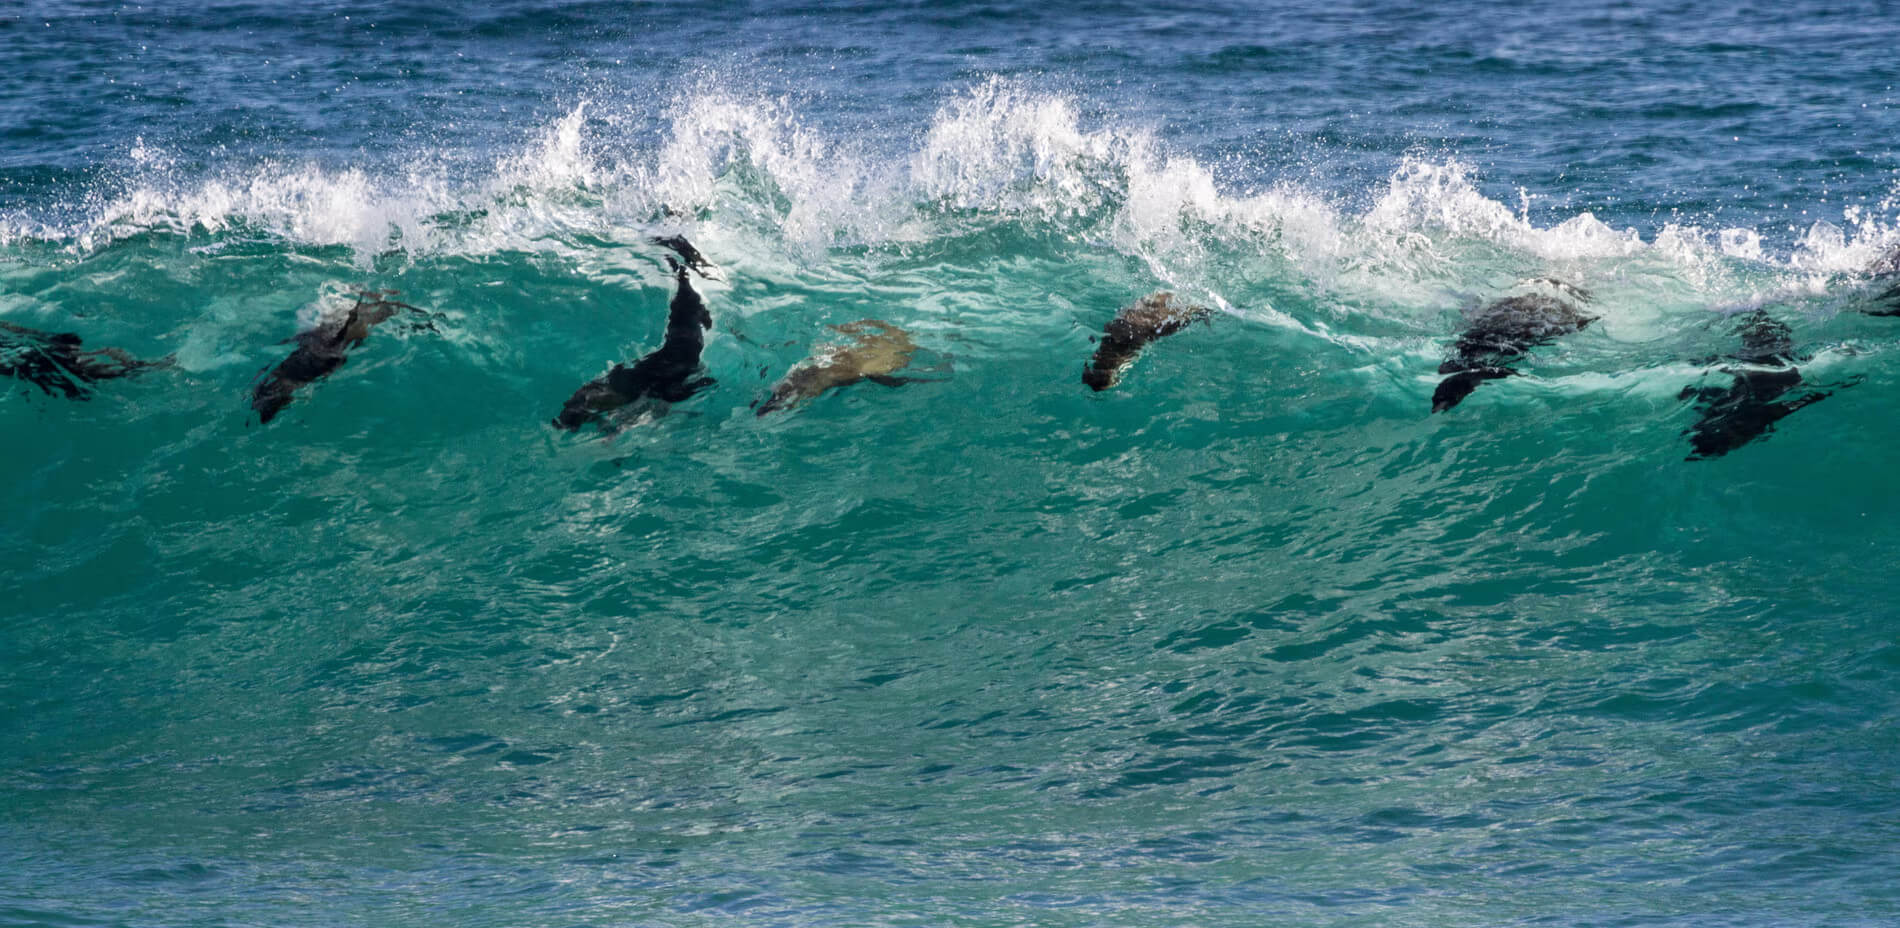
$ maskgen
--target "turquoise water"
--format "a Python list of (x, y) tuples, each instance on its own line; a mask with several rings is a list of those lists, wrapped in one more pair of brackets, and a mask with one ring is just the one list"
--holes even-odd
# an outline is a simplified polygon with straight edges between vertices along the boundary
[[(1900, 497), (1886, 489), (1900, 320), (1875, 317), (1870, 265), (1898, 242), (1894, 19), (1880, 8), (1798, 3), (1764, 9), (1321, 6), (1061, 9), (958, 3), (886, 8), (535, 3), (451, 15), (393, 2), (295, 16), (274, 5), (32, 3), (0, 24), (0, 320), (176, 363), (66, 399), (6, 380), (0, 462), (0, 925), (1885, 925), (1900, 920), (1900, 647), (1894, 635)], [(557, 432), (547, 423), (578, 385), (657, 347), (674, 284), (652, 234), (686, 233), (726, 277), (696, 282), (715, 319), (703, 357), (715, 387), (620, 431)], [(1758, 308), (1789, 324), (1808, 381), (1851, 385), (1723, 457), (1688, 463), (1686, 385), (1724, 385), (1738, 317)], [(1437, 416), (1429, 400), (1464, 313), (1539, 275), (1588, 287), (1598, 319)], [(370, 288), (439, 314), (431, 329), (385, 324), (267, 425), (250, 414), (252, 383), (293, 349), (284, 342)], [(903, 326), (931, 383), (852, 385), (770, 418), (751, 408), (787, 370), (866, 317)], [(1152, 346), (1112, 392), (1086, 390), (1079, 373), (1116, 309), (1165, 287), (1218, 313)]]

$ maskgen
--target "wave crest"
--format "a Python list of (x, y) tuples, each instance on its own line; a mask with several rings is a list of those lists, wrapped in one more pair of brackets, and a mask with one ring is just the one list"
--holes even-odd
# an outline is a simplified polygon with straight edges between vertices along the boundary
[[(1203, 267), (1250, 261), (1356, 304), (1442, 304), (1442, 291), (1527, 273), (1672, 278), (1674, 285), (1744, 300), (1749, 289), (1809, 287), (1814, 279), (1859, 271), (1900, 237), (1868, 211), (1848, 209), (1841, 225), (1817, 221), (1784, 257), (1769, 254), (1756, 230), (1670, 223), (1648, 237), (1582, 212), (1541, 227), (1530, 216), (1531, 193), (1519, 190), (1517, 209), (1483, 192), (1470, 165), (1452, 158), (1406, 157), (1360, 211), (1341, 204), (1354, 198), (1280, 182), (1249, 189), (1141, 127), (1090, 123), (1073, 99), (1009, 80), (989, 79), (947, 98), (902, 151), (874, 151), (858, 140), (831, 138), (801, 121), (792, 104), (717, 91), (671, 101), (672, 119), (648, 138), (630, 127), (654, 125), (650, 115), (584, 99), (527, 135), (519, 146), (479, 163), (427, 151), (392, 169), (271, 161), (192, 176), (141, 140), (130, 153), (130, 181), (64, 228), (13, 216), (0, 231), (0, 243), (47, 239), (83, 252), (133, 234), (276, 237), (294, 246), (349, 248), (362, 262), (383, 254), (479, 254), (633, 241), (666, 224), (746, 238), (750, 247), (811, 264), (837, 248), (909, 247), (1000, 228), (1041, 240), (1108, 246), (1170, 285), (1195, 287), (1221, 302)], [(1774, 280), (1736, 284), (1752, 267)]]

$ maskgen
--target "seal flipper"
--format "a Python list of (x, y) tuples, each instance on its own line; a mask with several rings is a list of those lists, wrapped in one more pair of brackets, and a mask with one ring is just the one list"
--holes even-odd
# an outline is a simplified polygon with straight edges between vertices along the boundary
[(650, 242), (674, 250), (685, 263), (703, 278), (724, 281), (723, 274), (717, 266), (705, 258), (703, 254), (682, 235), (652, 237)]
[(1517, 371), (1501, 366), (1474, 366), (1455, 371), (1438, 385), (1434, 392), (1432, 410), (1433, 414), (1451, 409), (1464, 400), (1484, 381), (1518, 375)]
[(700, 392), (716, 384), (716, 379), (708, 375), (684, 381), (675, 385), (670, 385), (653, 395), (669, 403), (676, 403), (685, 401)]
[(170, 356), (154, 361), (141, 360), (118, 348), (110, 347), (82, 351), (83, 338), (73, 333), (50, 333), (0, 321), (0, 333), (11, 333), (21, 337), (0, 339), (0, 373), (26, 380), (49, 396), (58, 393), (68, 399), (85, 400), (91, 397), (85, 385), (105, 380), (132, 376), (145, 370), (175, 365), (175, 358)]

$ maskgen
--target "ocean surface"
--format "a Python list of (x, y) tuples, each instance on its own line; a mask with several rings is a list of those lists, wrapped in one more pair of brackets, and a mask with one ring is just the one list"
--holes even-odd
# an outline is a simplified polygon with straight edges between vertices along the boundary
[[(1124, 3), (482, 2), (0, 2), (0, 322), (172, 364), (65, 392), (0, 377), (0, 926), (1888, 926), (1900, 923), (1900, 569), (1900, 319), (1880, 317), (1878, 259), (1900, 242), (1900, 14), (1890, 3)], [(717, 264), (724, 280), (693, 279), (713, 317), (702, 360), (716, 384), (685, 401), (572, 433), (549, 425), (576, 387), (658, 347), (675, 282), (653, 237), (677, 233)], [(1454, 409), (1432, 414), (1432, 395), (1467, 314), (1543, 276), (1587, 290), (1594, 324), (1539, 346)], [(1743, 321), (1784, 322), (1801, 377), (1829, 395), (1720, 457), (1686, 461), (1699, 409), (1682, 391), (1730, 384)], [(909, 332), (916, 384), (854, 383), (763, 418), (753, 404), (861, 318)], [(251, 410), (253, 384), (367, 289), (433, 313), (384, 323), (267, 424)], [(1112, 391), (1086, 389), (1081, 370), (1116, 310), (1160, 289), (1214, 313), (1151, 346)]]

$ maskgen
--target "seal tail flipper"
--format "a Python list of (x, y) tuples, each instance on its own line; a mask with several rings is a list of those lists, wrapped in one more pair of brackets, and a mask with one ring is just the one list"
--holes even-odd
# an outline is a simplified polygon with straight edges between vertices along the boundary
[[(675, 275), (678, 287), (669, 305), (668, 329), (669, 339), (676, 335), (675, 329), (679, 326), (689, 327), (695, 323), (703, 330), (710, 330), (713, 325), (712, 316), (704, 300), (691, 285), (687, 269), (669, 255), (666, 260)], [(699, 349), (695, 347), (695, 357)]]
[(656, 236), (651, 238), (652, 243), (657, 244), (675, 251), (685, 263), (703, 278), (724, 281), (725, 279), (720, 269), (710, 261), (682, 235)]

